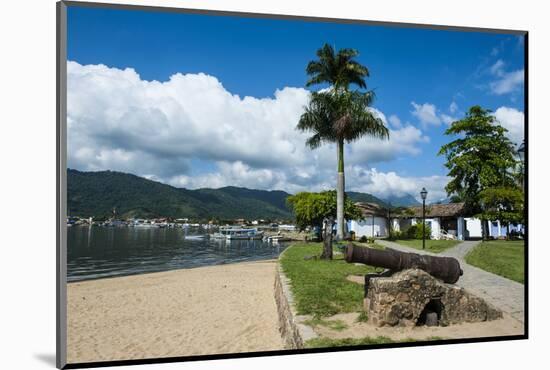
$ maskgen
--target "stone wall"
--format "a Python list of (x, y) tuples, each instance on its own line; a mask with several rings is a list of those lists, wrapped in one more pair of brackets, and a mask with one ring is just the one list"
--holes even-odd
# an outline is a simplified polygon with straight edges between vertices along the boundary
[(368, 313), (369, 321), (378, 326), (415, 326), (425, 313), (428, 304), (431, 311), (437, 312), (437, 320), (439, 325), (446, 325), (464, 322), (479, 322), (497, 319), (502, 317), (502, 312), (493, 307), (481, 299), (454, 285), (444, 283), (419, 269), (411, 269), (396, 273), (390, 277), (383, 277), (371, 279), (367, 296), (365, 300), (365, 308)]
[[(312, 328), (302, 323), (311, 317), (308, 316), (298, 315), (294, 305), (294, 299), (290, 287), (290, 282), (283, 272), (279, 261), (277, 268), (275, 279), (275, 299), (278, 311), (279, 321), (279, 330), (284, 341), (286, 349), (299, 349), (304, 348), (304, 343), (308, 340), (318, 337)], [(284, 252), (279, 256), (279, 260), (283, 256)]]

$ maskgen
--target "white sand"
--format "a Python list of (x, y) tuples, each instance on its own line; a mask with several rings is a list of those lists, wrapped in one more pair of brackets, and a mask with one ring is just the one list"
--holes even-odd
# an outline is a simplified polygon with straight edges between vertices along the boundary
[(278, 318), (273, 289), (276, 261), (265, 261), (215, 266), (81, 282), (68, 284), (68, 363), (226, 353), (274, 350), (283, 349), (283, 342), (278, 330)]

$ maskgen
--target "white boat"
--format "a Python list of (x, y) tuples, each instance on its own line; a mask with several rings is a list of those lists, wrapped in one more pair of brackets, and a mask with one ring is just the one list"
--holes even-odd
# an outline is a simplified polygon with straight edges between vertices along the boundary
[(294, 231), (296, 230), (296, 226), (295, 225), (281, 224), (283, 225), (278, 225), (278, 229), (281, 231), (295, 232)]
[(192, 240), (202, 240), (209, 237), (207, 236), (209, 235), (187, 235), (186, 234), (185, 239)]
[(265, 238), (264, 238), (267, 242), (276, 243), (290, 241), (292, 240), (288, 237), (281, 235), (272, 235), (274, 236), (269, 236)]
[(259, 231), (255, 228), (245, 228), (239, 226), (235, 227), (220, 227), (219, 232), (212, 234), (212, 238), (219, 239), (234, 240), (238, 240), (263, 239), (263, 232)]
[(134, 227), (141, 228), (150, 228), (155, 226), (149, 222), (149, 221), (141, 219), (136, 219), (130, 224)]

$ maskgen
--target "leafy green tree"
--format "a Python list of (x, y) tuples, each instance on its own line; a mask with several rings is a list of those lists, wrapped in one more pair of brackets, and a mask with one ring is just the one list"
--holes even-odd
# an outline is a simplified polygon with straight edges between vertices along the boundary
[(344, 235), (344, 195), (345, 189), (344, 166), (344, 143), (354, 141), (365, 135), (381, 138), (389, 138), (389, 132), (380, 119), (374, 116), (368, 108), (374, 97), (373, 92), (362, 93), (349, 91), (349, 85), (354, 84), (361, 88), (366, 88), (365, 78), (369, 76), (368, 68), (359, 63), (354, 59), (360, 54), (354, 49), (341, 49), (336, 53), (330, 45), (326, 44), (317, 51), (318, 60), (310, 61), (306, 68), (306, 72), (310, 77), (306, 84), (308, 86), (319, 84), (329, 84), (329, 91), (312, 93), (310, 102), (297, 127), (301, 131), (312, 131), (314, 135), (307, 140), (307, 145), (314, 149), (320, 146), (323, 142), (337, 143), (338, 168), (337, 191), (337, 236), (342, 239)]
[(509, 225), (512, 224), (523, 223), (524, 219), (524, 199), (523, 192), (519, 189), (515, 187), (490, 187), (480, 192), (480, 201), (482, 212), (476, 216), (487, 221), (500, 221), (507, 229), (507, 239), (509, 236)]
[[(472, 106), (463, 119), (453, 122), (446, 131), (446, 135), (456, 136), (457, 138), (441, 147), (439, 154), (446, 156), (447, 161), (445, 165), (449, 170), (448, 175), (451, 179), (445, 188), (449, 196), (453, 196), (453, 201), (460, 200), (464, 202), (466, 211), (472, 214), (478, 214), (483, 212), (480, 201), (480, 194), (483, 190), (493, 187), (505, 187), (514, 185), (514, 177), (511, 171), (516, 165), (515, 152), (513, 144), (505, 135), (507, 131), (504, 127), (500, 126), (490, 111), (479, 106)], [(482, 229), (483, 237), (487, 236), (486, 224), (484, 221)]]
[[(332, 259), (332, 227), (337, 211), (337, 197), (335, 191), (326, 191), (318, 193), (302, 192), (292, 195), (287, 198), (287, 203), (295, 215), (296, 221), (296, 225), (301, 231), (308, 227), (317, 227), (322, 231), (324, 227), (325, 233), (323, 238), (324, 244), (323, 252), (320, 258), (327, 259)], [(350, 200), (345, 198), (345, 216), (349, 219), (358, 219), (362, 218), (361, 210)]]

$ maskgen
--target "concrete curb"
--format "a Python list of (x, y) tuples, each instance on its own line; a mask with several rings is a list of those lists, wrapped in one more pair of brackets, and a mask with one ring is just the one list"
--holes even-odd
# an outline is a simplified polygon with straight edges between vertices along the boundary
[(279, 320), (279, 330), (285, 344), (286, 349), (303, 349), (306, 341), (312, 339), (319, 337), (310, 326), (303, 323), (311, 317), (304, 315), (298, 315), (294, 303), (294, 298), (291, 289), (289, 280), (284, 273), (280, 263), (281, 259), (288, 248), (280, 254), (277, 264), (274, 288)]

